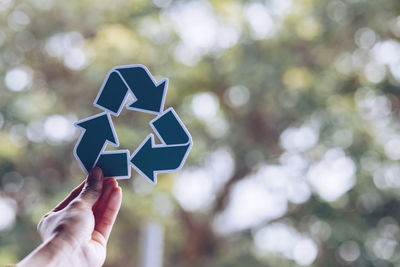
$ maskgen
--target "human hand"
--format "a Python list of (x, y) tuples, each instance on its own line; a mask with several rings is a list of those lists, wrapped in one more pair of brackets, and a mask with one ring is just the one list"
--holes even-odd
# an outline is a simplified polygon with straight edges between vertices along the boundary
[(106, 257), (106, 247), (108, 239), (121, 204), (122, 194), (121, 189), (114, 178), (104, 178), (100, 168), (95, 167), (84, 182), (76, 188), (59, 204), (42, 218), (38, 225), (38, 230), (43, 241), (43, 243), (17, 265), (18, 267), (33, 266), (61, 266), (72, 266), (76, 267), (85, 266), (102, 266)]

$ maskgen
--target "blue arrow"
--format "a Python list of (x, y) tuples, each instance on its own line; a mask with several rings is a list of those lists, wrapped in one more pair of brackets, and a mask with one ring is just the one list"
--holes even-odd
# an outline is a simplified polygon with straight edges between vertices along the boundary
[(134, 94), (137, 100), (130, 105), (126, 108), (142, 111), (154, 113), (158, 113), (162, 112), (164, 104), (165, 95), (167, 87), (167, 79), (162, 80), (159, 84), (157, 84), (150, 73), (145, 66), (141, 65), (134, 66), (136, 67), (132, 67), (116, 68), (121, 74), (124, 78), (127, 84)]
[(142, 65), (131, 65), (125, 66), (115, 67), (108, 75), (93, 105), (110, 112), (115, 115), (119, 115), (129, 91), (136, 97), (135, 101), (127, 106), (128, 109), (136, 110), (151, 113), (160, 113), (163, 109), (168, 80), (164, 78), (158, 85), (146, 67)]
[(156, 174), (159, 172), (168, 172), (173, 171), (180, 168), (183, 164), (185, 158), (187, 154), (188, 150), (191, 145), (190, 143), (183, 145), (175, 145), (171, 146), (157, 145), (154, 144), (154, 138), (153, 134), (150, 134), (134, 153), (131, 159), (131, 162), (137, 171), (147, 178), (154, 184), (157, 182), (157, 178)]
[(190, 141), (190, 135), (189, 133), (176, 113), (173, 108), (168, 108), (165, 112), (150, 122), (154, 130), (163, 142), (167, 145), (185, 144)]
[(107, 143), (109, 143), (115, 146), (119, 145), (112, 123), (109, 113), (100, 113), (75, 123), (76, 126), (84, 130), (74, 149), (74, 153), (76, 157), (84, 169), (88, 172), (92, 169), (96, 162), (100, 154), (103, 150)]
[(151, 122), (152, 127), (162, 142), (162, 144), (158, 145), (154, 144), (154, 137), (151, 133), (132, 155), (131, 162), (135, 169), (154, 184), (157, 182), (157, 173), (174, 171), (181, 168), (185, 160), (192, 145), (191, 136), (176, 113), (173, 108), (169, 108)]
[(107, 151), (102, 153), (95, 165), (99, 167), (103, 170), (104, 177), (108, 177), (129, 178), (130, 176), (130, 171), (131, 169), (128, 162), (129, 152), (128, 150), (118, 151)]
[(111, 112), (115, 115), (119, 114), (125, 101), (126, 96), (129, 89), (118, 72), (116, 71), (111, 71), (105, 80), (105, 83), (102, 88), (94, 104), (105, 109)]

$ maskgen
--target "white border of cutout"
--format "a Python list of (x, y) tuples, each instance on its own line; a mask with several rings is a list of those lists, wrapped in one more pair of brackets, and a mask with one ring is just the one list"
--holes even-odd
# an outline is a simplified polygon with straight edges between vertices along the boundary
[[(99, 108), (115, 116), (119, 116), (124, 104), (126, 109), (130, 110), (134, 110), (147, 113), (159, 115), (159, 114), (163, 113), (166, 95), (168, 88), (168, 78), (164, 78), (157, 82), (147, 68), (147, 67), (142, 64), (135, 64), (131, 65), (116, 66), (111, 69), (104, 80), (100, 90), (97, 95), (93, 103), (94, 106)], [(121, 74), (117, 69), (134, 68), (138, 67), (144, 69), (156, 87), (160, 85), (165, 82), (163, 94), (159, 112), (150, 111), (142, 109), (128, 107), (137, 101), (137, 99), (133, 92)], [(114, 112), (104, 107), (97, 104), (97, 102), (101, 95), (109, 77), (115, 71), (121, 78), (128, 90), (126, 94), (118, 111)], [(126, 104), (125, 103), (129, 93), (133, 96), (134, 100), (133, 102)]]

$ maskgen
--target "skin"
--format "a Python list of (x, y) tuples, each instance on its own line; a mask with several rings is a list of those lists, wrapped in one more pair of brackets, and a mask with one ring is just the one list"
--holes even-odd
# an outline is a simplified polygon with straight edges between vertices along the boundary
[(19, 267), (51, 266), (68, 267), (73, 266), (78, 267), (89, 266), (94, 267), (103, 265), (106, 257), (106, 247), (109, 236), (121, 205), (122, 194), (121, 189), (114, 178), (104, 178), (101, 169), (96, 167), (91, 172), (86, 180), (76, 188), (59, 204), (42, 218), (38, 225), (38, 231), (43, 241), (42, 244), (16, 265)]

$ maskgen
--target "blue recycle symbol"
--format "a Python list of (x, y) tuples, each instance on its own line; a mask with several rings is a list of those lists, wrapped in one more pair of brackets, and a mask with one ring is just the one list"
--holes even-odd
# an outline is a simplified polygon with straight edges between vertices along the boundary
[[(182, 167), (193, 144), (190, 134), (172, 107), (164, 110), (164, 103), (169, 79), (164, 79), (157, 83), (144, 65), (115, 66), (108, 74), (94, 102), (95, 106), (105, 111), (76, 122), (75, 126), (83, 130), (74, 148), (74, 155), (83, 169), (87, 174), (95, 166), (101, 167), (105, 177), (130, 178), (131, 174), (131, 164), (137, 172), (144, 176), (153, 184), (157, 184), (157, 174), (160, 173), (176, 171)], [(119, 115), (129, 93), (134, 97), (134, 101), (126, 105), (126, 109), (149, 113), (158, 115), (149, 124), (161, 141), (161, 144), (156, 144), (152, 132), (148, 135), (137, 149), (130, 155), (129, 150), (121, 150), (105, 151), (106, 145), (109, 144), (115, 147), (119, 147), (119, 142), (112, 122), (111, 115), (115, 116)]]

